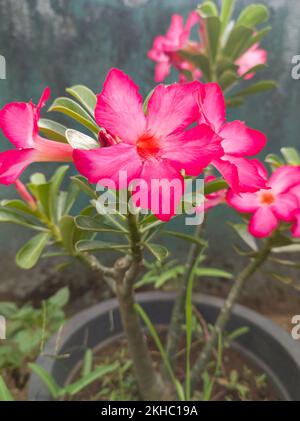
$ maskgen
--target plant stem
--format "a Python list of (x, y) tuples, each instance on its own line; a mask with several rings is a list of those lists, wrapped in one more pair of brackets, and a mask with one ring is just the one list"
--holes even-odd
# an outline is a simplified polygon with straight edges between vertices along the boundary
[(216, 344), (220, 333), (222, 333), (230, 317), (233, 307), (240, 295), (246, 282), (267, 259), (271, 250), (271, 239), (270, 237), (258, 253), (238, 275), (222, 308), (215, 324), (214, 329), (208, 341), (205, 345), (193, 368), (192, 373), (191, 382), (193, 390), (202, 376)]
[[(199, 254), (201, 246), (200, 246), (195, 243), (193, 243), (190, 248), (186, 265), (186, 271), (181, 281), (180, 287), (173, 307), (170, 325), (168, 333), (166, 350), (167, 354), (172, 366), (174, 366), (176, 356), (178, 349), (181, 332), (181, 327), (184, 321), (185, 313), (185, 302), (188, 283), (195, 263)], [(195, 237), (199, 237), (201, 233), (202, 229), (202, 225), (198, 225), (195, 232)]]
[(129, 238), (132, 256), (130, 264), (125, 273), (121, 274), (116, 284), (116, 292), (120, 308), (121, 317), (129, 348), (137, 381), (141, 395), (144, 400), (162, 400), (167, 399), (167, 389), (160, 376), (156, 371), (147, 345), (146, 340), (139, 317), (135, 309), (134, 283), (139, 273), (142, 264), (143, 256), (140, 234), (136, 216), (130, 213), (128, 215)]

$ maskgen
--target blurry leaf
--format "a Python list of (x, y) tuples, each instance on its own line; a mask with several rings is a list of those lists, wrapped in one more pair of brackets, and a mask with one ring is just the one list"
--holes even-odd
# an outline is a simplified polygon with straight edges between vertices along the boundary
[(207, 246), (207, 242), (204, 240), (198, 237), (194, 237), (190, 235), (181, 232), (169, 231), (164, 231), (163, 234), (169, 235), (186, 241), (191, 242), (198, 245), (198, 246), (205, 247)]
[(252, 4), (243, 9), (243, 10), (237, 20), (237, 25), (242, 25), (247, 26), (253, 28), (262, 23), (266, 22), (269, 18), (269, 13), (268, 9), (265, 5), (261, 4)]
[(14, 200), (2, 200), (0, 204), (3, 207), (15, 210), (33, 217), (36, 217), (36, 212), (25, 203), (24, 201), (16, 199), (12, 199)]
[(200, 5), (199, 5), (197, 10), (200, 15), (205, 18), (207, 17), (214, 16), (218, 16), (218, 10), (216, 4), (212, 1), (205, 1)]
[(83, 105), (90, 114), (94, 117), (94, 111), (96, 107), (97, 99), (96, 95), (87, 87), (83, 85), (76, 85), (74, 86), (66, 89), (66, 92), (73, 96), (76, 99)]
[(259, 71), (266, 69), (267, 66), (264, 64), (259, 64), (257, 65), (256, 65), (251, 68), (240, 76), (239, 79), (243, 79), (249, 75), (254, 74), (255, 74)]
[(270, 257), (269, 260), (280, 265), (281, 265), (297, 269), (300, 269), (300, 264), (298, 264), (292, 261), (283, 259), (279, 259), (272, 257)]
[(1, 375), (0, 376), (0, 401), (14, 401), (14, 399), (12, 395), (8, 389)]
[(243, 98), (239, 97), (229, 97), (231, 98), (226, 98), (226, 106), (229, 107), (233, 107), (231, 108), (238, 107), (244, 105), (245, 101)]
[(86, 111), (77, 103), (71, 99), (63, 97), (60, 97), (55, 100), (49, 109), (49, 111), (54, 111), (62, 113), (72, 118), (86, 127), (94, 133), (98, 135), (99, 129), (94, 120), (87, 111)]
[(30, 183), (34, 185), (36, 185), (45, 184), (47, 181), (45, 175), (42, 173), (37, 173), (39, 172), (32, 174), (30, 177)]
[(208, 57), (203, 54), (199, 53), (194, 54), (196, 53), (181, 50), (180, 52), (179, 50), (179, 55), (184, 59), (190, 62), (200, 69), (206, 81), (210, 80), (210, 65)]
[(130, 246), (126, 244), (120, 244), (110, 243), (102, 241), (94, 240), (89, 241), (85, 240), (80, 240), (76, 245), (76, 250), (80, 252), (91, 251), (109, 251), (107, 250), (113, 251), (117, 251), (122, 252), (130, 249)]
[(233, 98), (238, 97), (242, 97), (251, 95), (269, 90), (273, 89), (277, 87), (277, 85), (275, 81), (267, 80), (263, 81), (260, 81), (236, 93)]
[(300, 290), (300, 283), (295, 281), (292, 277), (285, 275), (280, 274), (276, 272), (268, 272), (268, 274), (274, 278), (276, 280), (284, 284), (292, 287), (296, 289), (296, 290)]
[(234, 7), (234, 4), (235, 0), (223, 0), (222, 3), (222, 7), (220, 16), (221, 24), (221, 33), (223, 34), (227, 26), (230, 21)]
[(59, 167), (51, 178), (50, 183), (49, 195), (50, 195), (49, 201), (50, 215), (53, 220), (58, 221), (57, 214), (57, 202), (59, 190), (60, 188), (67, 171), (68, 171), (69, 167), (68, 165), (64, 165)]
[(71, 146), (73, 149), (88, 150), (99, 149), (100, 145), (96, 139), (86, 135), (76, 130), (72, 129), (68, 129), (66, 132), (66, 137), (68, 142)]
[(261, 42), (262, 39), (270, 32), (272, 28), (271, 26), (268, 26), (258, 31), (255, 31), (251, 38), (249, 40), (245, 45), (243, 51), (244, 52), (251, 48), (254, 45)]
[(292, 244), (292, 240), (288, 237), (281, 233), (277, 231), (273, 237), (272, 238), (272, 247), (278, 248), (279, 247), (287, 246), (291, 244)]
[(293, 165), (295, 166), (300, 165), (300, 156), (298, 152), (295, 148), (291, 147), (283, 147), (285, 148), (281, 148), (280, 150), (285, 160), (288, 165)]
[(77, 185), (79, 189), (90, 197), (94, 199), (98, 197), (97, 196), (95, 189), (94, 191), (93, 189), (86, 178), (80, 175), (75, 176), (71, 177), (72, 182)]
[(253, 34), (253, 30), (245, 26), (235, 26), (231, 32), (229, 36), (225, 46), (223, 50), (223, 56), (230, 58), (234, 61), (240, 56), (246, 43), (250, 40)]
[(103, 222), (103, 218), (100, 220), (92, 217), (86, 216), (77, 216), (75, 219), (75, 223), (77, 227), (83, 230), (91, 231), (96, 232), (109, 232), (120, 233), (124, 233), (124, 231), (122, 230), (116, 229), (106, 225)]
[(73, 254), (74, 254), (75, 250), (74, 245), (74, 237), (76, 226), (75, 227), (74, 217), (68, 215), (64, 215), (61, 219), (59, 223), (59, 227), (61, 235), (62, 242), (64, 247), (68, 253)]
[(248, 333), (250, 329), (249, 327), (245, 326), (240, 328), (239, 328), (231, 332), (227, 335), (227, 341), (231, 342), (235, 340), (239, 337)]
[(42, 367), (34, 363), (28, 363), (29, 367), (43, 382), (47, 387), (52, 397), (55, 399), (59, 396), (60, 389), (58, 385), (56, 383), (53, 377)]
[(163, 246), (157, 244), (149, 243), (145, 243), (145, 245), (147, 248), (158, 261), (162, 262), (167, 257), (169, 253), (167, 248)]
[(272, 250), (273, 253), (279, 253), (277, 254), (284, 253), (300, 253), (300, 244), (293, 244), (289, 245), (280, 247), (273, 247)]
[(51, 297), (47, 300), (47, 304), (55, 306), (59, 308), (63, 308), (69, 301), (70, 295), (69, 289), (68, 287), (64, 287), (57, 291), (55, 295)]
[(16, 256), (16, 261), (17, 265), (23, 269), (30, 269), (35, 266), (39, 259), (51, 236), (49, 233), (42, 233), (35, 236), (28, 241), (18, 252)]
[(219, 18), (215, 16), (213, 16), (205, 18), (205, 34), (207, 45), (207, 46), (212, 62), (214, 62), (218, 51), (221, 26), (221, 24)]
[(93, 352), (91, 349), (87, 349), (85, 352), (83, 361), (83, 365), (81, 373), (82, 377), (84, 377), (90, 374), (92, 370), (93, 360)]
[(283, 164), (284, 166), (284, 162), (280, 160), (280, 159), (277, 155), (273, 154), (268, 154), (265, 159), (265, 162), (269, 164), (274, 169), (281, 167)]
[(220, 190), (228, 188), (227, 182), (222, 179), (216, 179), (218, 180), (214, 180), (205, 184), (204, 189), (204, 194), (207, 195), (214, 193)]
[(0, 222), (12, 223), (15, 224), (30, 228), (35, 230), (42, 231), (47, 231), (48, 233), (48, 230), (41, 226), (37, 225), (34, 224), (31, 220), (24, 217), (19, 214), (8, 209), (0, 209)]
[(219, 79), (219, 84), (224, 91), (236, 83), (239, 79), (235, 72), (228, 70), (223, 73)]
[(230, 225), (237, 233), (244, 242), (254, 251), (258, 251), (258, 248), (255, 240), (253, 236), (249, 233), (248, 228), (249, 227), (245, 224), (238, 224), (230, 223)]
[(201, 267), (195, 269), (195, 275), (199, 277), (216, 277), (228, 279), (232, 279), (233, 277), (234, 276), (230, 273), (226, 271), (220, 269), (214, 268), (209, 268)]
[(67, 128), (61, 124), (56, 122), (49, 119), (40, 119), (38, 122), (38, 126), (41, 132), (49, 139), (61, 142), (67, 142), (65, 135)]

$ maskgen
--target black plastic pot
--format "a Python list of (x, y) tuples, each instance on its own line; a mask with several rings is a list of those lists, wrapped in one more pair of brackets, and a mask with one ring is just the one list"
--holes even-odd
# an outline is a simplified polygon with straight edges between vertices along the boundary
[[(239, 337), (233, 345), (239, 352), (260, 369), (266, 373), (281, 400), (291, 400), (296, 401), (300, 400), (300, 348), (299, 343), (291, 338), (289, 334), (269, 320), (257, 313), (237, 304), (228, 325), (228, 331), (232, 331), (241, 327), (250, 327), (249, 332)], [(60, 337), (60, 354), (70, 353), (70, 357), (61, 359), (55, 359), (48, 356), (40, 356), (36, 362), (45, 368), (54, 378), (59, 385), (65, 385), (72, 372), (82, 359), (86, 348), (93, 348), (106, 345), (122, 335), (122, 329), (117, 301), (112, 299), (92, 307), (79, 313), (66, 324)], [(154, 324), (165, 325), (169, 323), (174, 297), (173, 293), (150, 292), (137, 295), (138, 299)], [(207, 322), (213, 325), (223, 303), (220, 299), (209, 296), (194, 294), (194, 302)], [(32, 374), (29, 384), (29, 400), (36, 401), (43, 401), (52, 400), (48, 391), (42, 382), (36, 375)], [(57, 338), (55, 335), (46, 346), (45, 355), (54, 355), (57, 344)]]

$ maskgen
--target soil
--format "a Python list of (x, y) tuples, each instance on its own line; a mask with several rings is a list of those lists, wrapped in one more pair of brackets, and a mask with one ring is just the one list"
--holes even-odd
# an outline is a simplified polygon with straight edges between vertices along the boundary
[[(213, 363), (208, 372), (210, 379), (214, 381), (211, 396), (209, 400), (216, 401), (222, 401), (226, 400), (235, 401), (279, 401), (278, 396), (266, 377), (263, 373), (232, 348), (228, 347), (223, 352), (221, 367), (217, 374)], [(115, 371), (101, 380), (95, 382), (75, 396), (73, 400), (79, 401), (97, 401), (102, 400), (106, 401), (123, 400), (128, 400), (135, 401), (140, 399), (136, 383), (134, 378), (132, 366), (129, 361), (128, 347), (126, 339), (122, 339), (95, 351), (93, 363), (95, 367), (101, 365), (111, 364), (116, 361), (120, 361), (120, 368)], [(176, 369), (176, 376), (181, 383), (184, 384), (185, 369), (185, 361), (184, 338), (183, 341)], [(161, 357), (151, 339), (147, 338), (150, 349), (157, 368), (161, 368)], [(193, 362), (204, 344), (197, 342), (193, 344), (193, 351), (191, 355), (191, 361)], [(80, 379), (81, 365), (70, 375), (70, 382)], [(194, 401), (202, 399), (203, 381), (198, 386), (198, 390), (193, 397)], [(66, 398), (67, 401), (73, 398)]]

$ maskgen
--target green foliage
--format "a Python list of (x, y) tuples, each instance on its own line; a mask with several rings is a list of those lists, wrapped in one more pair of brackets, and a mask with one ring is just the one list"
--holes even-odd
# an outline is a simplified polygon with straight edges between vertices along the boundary
[(35, 308), (30, 304), (26, 304), (20, 307), (11, 302), (0, 302), (0, 314), (6, 318), (7, 322), (7, 330), (6, 334), (7, 338), (0, 348), (0, 370), (7, 369), (19, 369), (25, 360), (34, 360), (42, 349), (41, 349), (47, 338), (52, 334), (58, 330), (65, 321), (65, 317), (64, 308), (69, 300), (69, 291), (66, 287), (56, 293), (55, 295), (44, 301), (43, 308)]
[(1, 375), (0, 376), (0, 401), (14, 401), (14, 399), (8, 388), (5, 383)]

